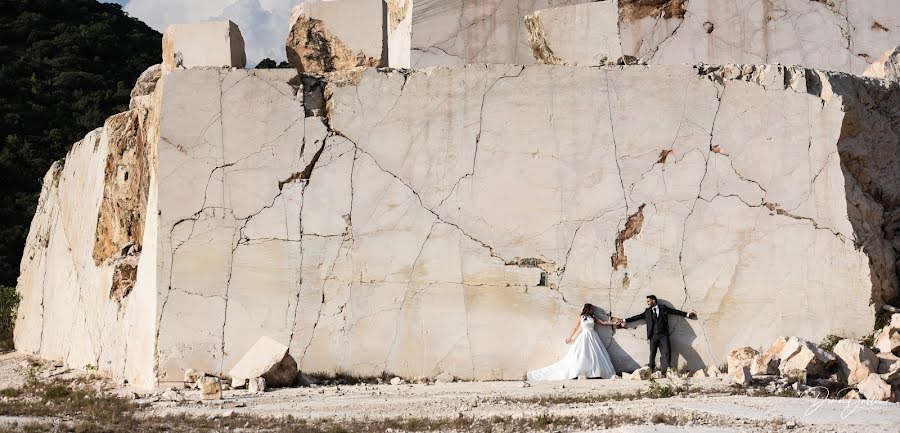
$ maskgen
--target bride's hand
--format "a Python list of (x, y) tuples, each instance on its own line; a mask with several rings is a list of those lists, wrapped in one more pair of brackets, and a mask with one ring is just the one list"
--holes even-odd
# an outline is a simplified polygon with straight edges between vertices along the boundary
[(571, 337), (567, 337), (565, 340), (565, 343), (568, 344), (572, 344), (572, 340), (573, 341)]

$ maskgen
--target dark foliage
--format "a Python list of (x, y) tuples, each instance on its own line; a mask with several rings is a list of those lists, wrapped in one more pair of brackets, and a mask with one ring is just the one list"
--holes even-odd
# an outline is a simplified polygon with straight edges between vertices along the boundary
[(9, 287), (0, 285), (0, 352), (13, 349), (13, 331), (15, 322), (16, 310), (20, 301), (20, 297), (14, 287)]
[(0, 209), (0, 285), (15, 286), (20, 260), (31, 219), (35, 211), (43, 176), (53, 161), (63, 158), (72, 145), (91, 130), (101, 126), (106, 117), (127, 109), (130, 91), (141, 72), (161, 60), (161, 35), (138, 20), (126, 15), (119, 5), (100, 3), (95, 0), (0, 0), (0, 140), (0, 171), (2, 175)]
[(282, 61), (279, 63), (277, 63), (273, 60), (269, 58), (265, 58), (258, 63), (255, 69), (276, 69), (293, 68), (287, 61)]

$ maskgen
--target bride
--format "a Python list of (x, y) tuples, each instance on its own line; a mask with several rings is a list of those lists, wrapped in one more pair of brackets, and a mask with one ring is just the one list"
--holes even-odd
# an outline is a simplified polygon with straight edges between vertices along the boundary
[(570, 336), (565, 340), (567, 344), (573, 344), (565, 355), (558, 363), (527, 373), (527, 380), (561, 380), (579, 378), (609, 378), (615, 375), (615, 370), (602, 342), (595, 329), (596, 324), (615, 326), (618, 322), (612, 321), (603, 321), (596, 318), (593, 313), (593, 306), (585, 303), (578, 321)]

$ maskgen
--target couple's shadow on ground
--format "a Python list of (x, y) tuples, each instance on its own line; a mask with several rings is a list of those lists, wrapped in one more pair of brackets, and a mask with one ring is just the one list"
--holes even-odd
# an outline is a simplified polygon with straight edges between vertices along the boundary
[[(649, 349), (643, 321), (628, 324), (626, 329), (619, 329), (608, 326), (603, 327), (598, 331), (617, 372), (630, 372), (647, 365), (649, 358)], [(680, 365), (686, 365), (687, 369), (691, 371), (704, 368), (704, 361), (693, 345), (697, 335), (688, 319), (677, 316), (669, 315), (670, 329), (670, 341), (672, 349), (671, 360), (671, 367), (676, 368)], [(609, 320), (610, 316), (607, 311), (594, 305), (595, 315), (602, 320)], [(658, 303), (671, 308), (678, 308), (668, 301), (659, 298)], [(623, 337), (631, 344), (629, 350), (622, 346), (618, 340)], [(629, 316), (644, 312), (643, 308), (639, 311), (630, 312)]]

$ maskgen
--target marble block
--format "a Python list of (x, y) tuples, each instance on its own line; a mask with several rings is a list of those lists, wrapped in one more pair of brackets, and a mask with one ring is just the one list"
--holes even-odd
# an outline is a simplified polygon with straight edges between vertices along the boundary
[(163, 72), (169, 72), (177, 68), (208, 67), (229, 67), (242, 68), (246, 66), (245, 44), (240, 30), (236, 24), (230, 21), (213, 21), (171, 25), (165, 30), (163, 37)]
[(379, 67), (408, 68), (410, 64), (410, 49), (413, 0), (320, 0), (300, 3), (292, 12), (291, 27), (286, 43), (287, 56), (290, 63), (300, 72), (311, 73), (331, 72), (359, 67)]

